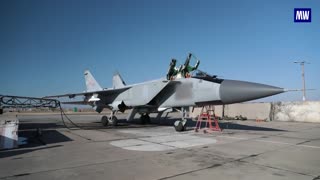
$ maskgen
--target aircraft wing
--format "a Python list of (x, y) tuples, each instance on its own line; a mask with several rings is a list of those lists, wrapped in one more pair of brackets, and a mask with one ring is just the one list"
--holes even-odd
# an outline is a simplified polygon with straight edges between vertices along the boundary
[(94, 91), (79, 93), (71, 93), (59, 95), (48, 96), (42, 97), (45, 98), (55, 98), (66, 97), (73, 98), (77, 96), (90, 96), (94, 94), (97, 94), (105, 96), (113, 95), (118, 94), (125, 91), (129, 89), (131, 87), (123, 87), (125, 88), (111, 89), (107, 89), (99, 91)]
[(176, 85), (181, 83), (180, 81), (172, 80), (170, 81), (168, 81), (163, 88), (159, 89), (159, 91), (155, 93), (149, 101), (148, 101), (147, 105), (152, 106), (158, 106), (160, 105), (175, 92)]

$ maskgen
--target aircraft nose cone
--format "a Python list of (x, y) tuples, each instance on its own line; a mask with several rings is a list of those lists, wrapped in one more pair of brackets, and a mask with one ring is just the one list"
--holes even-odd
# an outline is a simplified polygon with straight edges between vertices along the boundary
[(220, 90), (220, 97), (222, 102), (226, 104), (236, 103), (241, 102), (248, 101), (265, 97), (270, 96), (284, 92), (284, 89), (279, 87), (271, 86), (263, 84), (249, 82), (232, 80), (225, 80), (221, 83)]

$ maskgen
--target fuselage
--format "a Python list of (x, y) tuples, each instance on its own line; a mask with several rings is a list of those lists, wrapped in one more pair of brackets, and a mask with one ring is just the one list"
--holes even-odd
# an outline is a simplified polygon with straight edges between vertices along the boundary
[(117, 110), (123, 107), (127, 109), (136, 107), (139, 108), (152, 109), (193, 106), (214, 105), (230, 104), (248, 101), (273, 95), (284, 92), (282, 88), (261, 84), (243, 81), (221, 79), (210, 77), (199, 77), (195, 76), (195, 77), (175, 79), (176, 80), (168, 80), (162, 79), (126, 86), (128, 89), (114, 97), (104, 97), (100, 95), (101, 102), (97, 102), (97, 105), (108, 107), (113, 110)]

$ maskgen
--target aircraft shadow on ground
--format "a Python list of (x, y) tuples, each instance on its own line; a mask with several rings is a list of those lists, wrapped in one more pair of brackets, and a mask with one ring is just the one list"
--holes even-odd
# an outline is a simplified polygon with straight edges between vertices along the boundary
[(252, 126), (240, 124), (238, 124), (230, 122), (220, 122), (219, 125), (222, 129), (226, 129), (239, 130), (244, 130), (261, 131), (288, 131), (286, 130), (271, 128), (255, 126)]
[[(101, 121), (87, 122), (76, 122), (75, 125), (65, 120), (66, 127), (62, 122), (38, 123), (21, 123), (19, 126), (19, 131), (24, 130), (30, 131), (34, 133), (38, 127), (46, 134), (50, 134), (50, 133), (54, 136), (52, 130), (48, 131), (45, 129), (58, 129), (67, 127), (73, 129), (84, 129), (91, 130), (116, 129), (137, 128), (141, 128), (161, 126), (173, 126), (175, 121), (180, 119), (178, 118), (169, 118), (171, 117), (164, 118), (164, 117), (159, 120), (155, 119), (156, 118), (151, 118), (151, 123), (147, 124), (140, 124), (139, 118), (135, 118), (132, 122), (127, 122), (126, 119), (118, 119), (118, 126), (114, 127), (110, 125), (106, 126), (102, 126)], [(224, 121), (218, 123), (222, 129), (241, 130), (264, 131), (284, 131), (286, 130), (265, 127), (261, 127), (253, 125), (248, 125), (240, 124), (235, 121)], [(187, 130), (192, 130), (195, 126), (197, 121), (187, 120)], [(49, 141), (55, 143), (55, 141), (60, 142), (68, 141), (62, 137), (53, 139)], [(61, 136), (65, 136), (56, 131), (56, 137), (58, 133)], [(203, 121), (203, 125), (205, 124)]]
[[(262, 127), (252, 125), (247, 125), (239, 124), (235, 122), (219, 122), (219, 125), (222, 130), (226, 129), (239, 130), (243, 130), (262, 131), (287, 131), (285, 130), (272, 128)], [(174, 122), (180, 119), (174, 118), (167, 118), (165, 119), (161, 119), (160, 122), (158, 121), (151, 121), (154, 123), (159, 123), (159, 125), (166, 126), (173, 126)], [(193, 129), (196, 125), (196, 121), (188, 120), (187, 125), (187, 130), (193, 130)], [(206, 122), (202, 122), (202, 126), (204, 126)]]
[[(134, 121), (130, 122), (128, 122), (124, 119), (120, 119), (118, 120), (118, 124), (116, 127), (108, 126), (105, 127), (101, 125), (101, 122), (97, 121), (96, 122), (79, 124), (79, 126), (80, 126), (87, 129), (120, 129), (141, 128), (151, 127), (164, 126), (173, 126), (175, 121), (180, 119), (178, 118), (162, 118), (161, 120), (157, 120), (153, 118), (151, 118), (151, 123), (149, 124), (145, 124), (143, 125), (139, 123), (139, 119), (134, 119)], [(219, 125), (223, 131), (225, 129), (238, 130), (242, 130), (261, 131), (286, 131), (286, 130), (271, 128), (247, 125), (239, 124), (235, 122), (219, 122)], [(193, 130), (196, 125), (196, 121), (194, 121), (188, 120), (187, 125), (187, 130)], [(203, 126), (205, 125), (204, 121), (203, 123), (202, 122)], [(94, 124), (96, 125), (91, 125)]]
[(127, 122), (126, 119), (118, 119), (118, 122), (117, 126), (108, 125), (104, 127), (100, 121), (98, 121), (87, 123), (76, 123), (77, 126), (75, 126), (69, 123), (67, 124), (68, 126), (69, 127), (73, 129), (74, 128), (78, 128), (86, 130), (96, 130), (115, 129), (125, 129), (138, 128), (155, 127), (160, 125), (156, 123), (154, 123), (142, 124), (137, 121)]

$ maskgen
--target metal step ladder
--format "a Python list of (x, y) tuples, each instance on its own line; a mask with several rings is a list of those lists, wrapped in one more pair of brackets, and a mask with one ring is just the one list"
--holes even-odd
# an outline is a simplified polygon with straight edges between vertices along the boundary
[[(203, 106), (201, 110), (201, 112), (199, 116), (198, 115), (198, 120), (197, 120), (195, 128), (194, 127), (195, 132), (198, 132), (202, 130), (204, 133), (208, 133), (212, 132), (217, 131), (221, 132), (222, 130), (219, 125), (218, 121), (218, 117), (216, 116), (215, 115), (215, 111), (214, 106)], [(205, 126), (203, 128), (202, 125), (204, 122), (205, 124)], [(213, 115), (213, 119), (212, 121), (212, 117)], [(213, 124), (214, 122), (214, 126)]]

